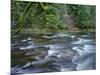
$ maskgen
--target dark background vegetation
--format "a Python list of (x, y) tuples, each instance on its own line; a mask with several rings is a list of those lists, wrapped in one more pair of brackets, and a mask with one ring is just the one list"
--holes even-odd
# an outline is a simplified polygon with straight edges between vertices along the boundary
[(63, 4), (51, 3), (34, 2), (27, 2), (12, 0), (11, 3), (11, 31), (12, 35), (16, 35), (16, 34), (25, 32), (32, 33), (30, 32), (36, 33), (53, 32), (57, 32), (61, 30), (63, 30), (67, 32), (68, 31), (72, 31), (89, 30), (95, 30), (96, 24), (95, 26), (95, 21), (96, 17), (95, 19), (96, 14), (95, 9), (96, 11), (96, 6), (82, 5)]

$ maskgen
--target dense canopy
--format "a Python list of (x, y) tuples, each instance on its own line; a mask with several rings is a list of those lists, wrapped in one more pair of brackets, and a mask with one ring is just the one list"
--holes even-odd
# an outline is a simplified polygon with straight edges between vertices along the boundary
[(30, 2), (16, 1), (13, 0), (11, 3), (11, 8), (12, 14), (11, 12), (12, 17), (11, 18), (11, 22), (12, 34), (16, 34), (22, 31), (26, 31), (27, 32), (32, 30), (33, 32), (38, 31), (42, 32), (41, 31), (45, 32), (50, 31), (50, 32), (54, 31), (52, 32), (57, 32), (59, 30), (74, 31), (78, 30), (82, 29), (81, 30), (85, 29), (86, 30), (91, 29), (95, 29), (95, 12), (96, 8), (95, 6), (83, 5), (77, 5), (67, 4), (51, 3), (34, 2)]

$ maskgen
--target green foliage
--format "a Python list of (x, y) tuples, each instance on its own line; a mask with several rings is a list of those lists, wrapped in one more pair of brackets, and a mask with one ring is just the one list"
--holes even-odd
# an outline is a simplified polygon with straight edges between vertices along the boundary
[(45, 12), (46, 10), (45, 17), (46, 21), (45, 26), (46, 28), (51, 29), (58, 29), (59, 23), (60, 25), (60, 20), (59, 16), (60, 16), (58, 12), (57, 14), (58, 8), (56, 6), (55, 8), (53, 4), (51, 4), (53, 5), (49, 4), (45, 6)]
[(11, 25), (12, 29), (16, 29), (17, 31), (14, 33), (19, 33), (22, 29), (29, 28), (35, 30), (37, 29), (41, 31), (42, 30), (54, 30), (56, 31), (62, 29), (62, 30), (64, 29), (68, 30), (66, 29), (70, 26), (65, 22), (68, 22), (66, 17), (64, 15), (66, 14), (70, 16), (73, 16), (74, 18), (75, 25), (73, 25), (80, 29), (84, 29), (95, 28), (95, 6), (90, 6), (84, 5), (86, 6), (80, 5), (58, 4), (49, 3), (35, 2), (30, 2), (16, 1), (12, 0), (14, 1), (11, 1), (11, 16), (12, 14), (11, 19), (11, 23), (12, 23)]
[(95, 26), (95, 13), (96, 15), (95, 10), (95, 6), (91, 6), (83, 5), (85, 6), (81, 5), (66, 5), (69, 7), (67, 9), (69, 14), (73, 15), (75, 17), (76, 27), (80, 28), (81, 29), (85, 29), (94, 28)]

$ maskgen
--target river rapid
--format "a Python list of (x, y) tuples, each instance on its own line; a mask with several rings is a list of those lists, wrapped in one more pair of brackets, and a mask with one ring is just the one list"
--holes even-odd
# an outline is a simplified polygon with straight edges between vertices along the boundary
[(18, 35), (12, 39), (11, 46), (11, 73), (12, 75), (36, 73), (54, 72), (62, 72), (71, 71), (88, 70), (92, 70), (96, 69), (96, 46), (95, 33), (93, 32), (89, 32), (81, 33), (83, 32), (79, 32), (77, 33), (63, 33), (45, 34), (46, 35), (42, 34), (40, 35), (24, 34)]

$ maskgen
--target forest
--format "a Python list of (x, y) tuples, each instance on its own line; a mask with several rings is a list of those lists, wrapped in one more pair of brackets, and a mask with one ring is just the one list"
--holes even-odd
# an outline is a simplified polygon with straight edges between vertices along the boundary
[(96, 14), (95, 9), (96, 11), (96, 6), (82, 5), (63, 4), (51, 3), (34, 2), (27, 2), (12, 0), (11, 5), (11, 12), (12, 10), (11, 15), (12, 15), (11, 19), (11, 23), (12, 35), (14, 35), (20, 33), (33, 33), (31, 32), (36, 33), (40, 33), (57, 32), (61, 31), (65, 32), (70, 31), (75, 31), (86, 30), (95, 31), (96, 25), (95, 26), (95, 21), (96, 17), (95, 19)]
[(80, 71), (81, 70), (95, 70), (96, 68), (96, 20), (96, 6), (94, 5), (87, 5), (71, 4), (63, 3), (65, 4), (58, 3), (38, 2), (21, 1), (15, 0), (11, 0), (11, 75), (17, 75), (35, 73), (55, 72)]

